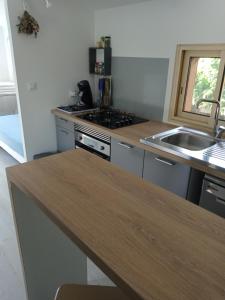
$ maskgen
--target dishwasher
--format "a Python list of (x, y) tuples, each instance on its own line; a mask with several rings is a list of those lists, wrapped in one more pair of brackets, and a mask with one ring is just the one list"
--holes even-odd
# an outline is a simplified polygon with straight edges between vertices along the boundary
[(208, 175), (205, 175), (203, 182), (202, 192), (200, 202), (200, 206), (220, 216), (225, 218), (225, 181), (219, 179)]

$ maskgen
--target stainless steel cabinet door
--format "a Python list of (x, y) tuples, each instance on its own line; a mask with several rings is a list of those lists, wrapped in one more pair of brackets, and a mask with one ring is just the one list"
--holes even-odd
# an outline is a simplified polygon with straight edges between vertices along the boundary
[(144, 165), (143, 178), (152, 182), (186, 199), (187, 194), (190, 174), (191, 169), (187, 166), (174, 162), (151, 153), (146, 151), (145, 154)]
[(144, 150), (138, 148), (134, 146), (112, 138), (111, 143), (111, 162), (117, 165), (126, 170), (135, 174), (140, 177), (142, 177), (143, 168)]
[(76, 148), (75, 147), (75, 136), (74, 132), (68, 130), (60, 127), (56, 127), (57, 133), (57, 147), (59, 152), (62, 152)]
[(74, 123), (68, 120), (56, 116), (55, 118), (56, 122), (56, 126), (62, 128), (72, 131), (74, 131)]

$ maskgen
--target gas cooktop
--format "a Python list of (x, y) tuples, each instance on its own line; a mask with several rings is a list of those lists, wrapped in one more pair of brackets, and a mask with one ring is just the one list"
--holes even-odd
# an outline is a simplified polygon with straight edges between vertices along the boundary
[(80, 118), (99, 125), (106, 127), (110, 129), (114, 129), (128, 126), (145, 122), (149, 121), (148, 120), (138, 117), (133, 114), (119, 111), (120, 110), (115, 110), (109, 109), (111, 110), (103, 110), (85, 114), (78, 116)]

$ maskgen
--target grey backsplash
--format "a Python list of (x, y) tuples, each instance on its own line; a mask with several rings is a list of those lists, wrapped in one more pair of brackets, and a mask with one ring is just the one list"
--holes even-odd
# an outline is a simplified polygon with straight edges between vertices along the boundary
[(163, 120), (163, 114), (168, 73), (169, 59), (159, 58), (139, 58), (117, 57), (113, 57), (112, 61), (113, 99), (113, 106), (122, 110), (134, 113), (141, 117), (156, 120)]

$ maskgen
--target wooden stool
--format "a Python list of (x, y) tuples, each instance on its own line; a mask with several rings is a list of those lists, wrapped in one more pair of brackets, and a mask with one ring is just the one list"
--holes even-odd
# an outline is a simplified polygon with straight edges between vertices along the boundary
[(129, 300), (122, 292), (119, 288), (115, 287), (98, 286), (94, 286), (88, 285), (87, 286), (70, 284), (71, 285), (64, 285), (58, 290), (56, 295), (55, 300)]

